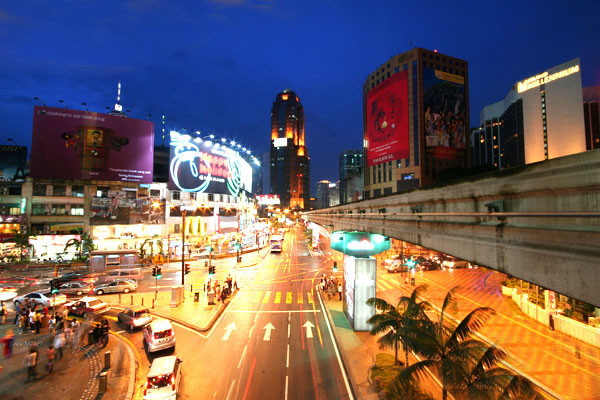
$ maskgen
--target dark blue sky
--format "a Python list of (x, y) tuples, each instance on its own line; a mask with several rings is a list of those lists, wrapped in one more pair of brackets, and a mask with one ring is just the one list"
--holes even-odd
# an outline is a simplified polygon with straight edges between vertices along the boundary
[(92, 111), (104, 112), (115, 104), (117, 80), (123, 84), (122, 103), (132, 117), (144, 119), (150, 113), (158, 134), (161, 114), (166, 116), (167, 129), (191, 128), (237, 140), (257, 154), (269, 149), (271, 107), (277, 93), (288, 87), (297, 92), (305, 109), (307, 143), (311, 160), (311, 182), (322, 179), (337, 180), (338, 154), (345, 149), (362, 148), (362, 84), (368, 75), (392, 56), (410, 49), (410, 43), (469, 61), (471, 125), (477, 125), (481, 107), (504, 98), (514, 82), (579, 56), (584, 86), (600, 85), (600, 1), (476, 1), (472, 2), (336, 1), (200, 0), (194, 1), (138, 0), (113, 2), (82, 0), (57, 2), (21, 0), (0, 4), (0, 144), (12, 137), (18, 144), (30, 146), (33, 108), (37, 96), (48, 106), (61, 106), (60, 99), (70, 108), (83, 109), (82, 102)]

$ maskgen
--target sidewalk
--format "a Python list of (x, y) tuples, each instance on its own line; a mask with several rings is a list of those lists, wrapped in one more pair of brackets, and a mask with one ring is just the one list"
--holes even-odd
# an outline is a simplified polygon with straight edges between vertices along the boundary
[[(4, 336), (10, 328), (16, 333), (12, 357), (8, 359), (2, 358), (0, 362), (2, 369), (0, 373), (0, 398), (7, 400), (15, 399), (44, 400), (75, 398), (82, 400), (101, 399), (129, 400), (133, 393), (133, 381), (136, 371), (135, 359), (125, 343), (112, 333), (105, 348), (87, 345), (87, 336), (83, 334), (78, 348), (65, 348), (63, 359), (55, 362), (54, 369), (50, 374), (46, 370), (46, 351), (52, 339), (47, 328), (43, 328), (40, 334), (28, 333), (20, 335), (14, 324), (8, 323), (0, 325), (0, 335)], [(24, 364), (24, 358), (31, 345), (36, 345), (39, 352), (37, 367), (38, 379), (27, 384), (27, 370)], [(104, 369), (105, 352), (110, 352), (111, 366), (107, 371), (107, 391), (103, 394), (98, 394), (99, 382), (98, 376)], [(13, 318), (15, 313), (9, 313)]]

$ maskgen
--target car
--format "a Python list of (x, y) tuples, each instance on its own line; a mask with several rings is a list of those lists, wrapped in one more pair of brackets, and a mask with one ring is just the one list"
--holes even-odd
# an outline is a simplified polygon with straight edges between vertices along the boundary
[(132, 280), (119, 280), (115, 281), (109, 282), (96, 286), (93, 290), (94, 295), (101, 295), (107, 293), (128, 293), (137, 290), (137, 283)]
[(98, 275), (94, 273), (90, 273), (89, 271), (72, 271), (61, 276), (57, 278), (61, 285), (67, 282), (76, 281), (82, 281), (89, 284), (94, 284), (98, 279)]
[(405, 272), (408, 270), (407, 266), (400, 263), (400, 262), (396, 262), (398, 263), (386, 265), (385, 268), (389, 273), (394, 273)]
[(149, 353), (171, 348), (175, 348), (176, 342), (174, 331), (170, 321), (166, 319), (156, 319), (143, 327), (143, 343)]
[(152, 316), (147, 308), (142, 306), (131, 306), (133, 307), (126, 308), (118, 314), (117, 319), (118, 323), (124, 324), (131, 332), (136, 328), (144, 326), (152, 321)]
[(101, 314), (107, 312), (111, 308), (109, 304), (95, 297), (87, 296), (75, 301), (64, 305), (69, 311), (69, 312), (75, 315), (83, 316), (85, 319), (89, 315)]
[(182, 361), (177, 356), (173, 355), (172, 356), (160, 357), (154, 359), (150, 367), (144, 389), (143, 400), (175, 400), (177, 397), (177, 393), (181, 379), (182, 373)]
[(440, 269), (440, 265), (436, 262), (428, 260), (426, 260), (419, 263), (421, 270), (425, 271), (438, 270)]
[(25, 299), (29, 299), (30, 302), (35, 301), (36, 303), (40, 303), (47, 307), (51, 307), (56, 305), (60, 305), (66, 303), (67, 299), (64, 294), (58, 294), (54, 295), (49, 292), (33, 292), (27, 294), (23, 296), (18, 296), (13, 299), (15, 306), (25, 303)]
[(58, 293), (64, 294), (68, 296), (71, 295), (81, 296), (85, 294), (89, 294), (93, 289), (93, 285), (86, 283), (82, 281), (71, 281), (65, 283), (59, 287)]
[(110, 282), (114, 281), (127, 279), (132, 280), (142, 280), (144, 276), (143, 271), (138, 268), (131, 268), (127, 269), (120, 269), (111, 271), (105, 276), (104, 281), (106, 282)]

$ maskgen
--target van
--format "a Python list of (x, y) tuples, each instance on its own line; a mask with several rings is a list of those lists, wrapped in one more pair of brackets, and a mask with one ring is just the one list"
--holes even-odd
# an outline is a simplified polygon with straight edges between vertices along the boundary
[(106, 282), (111, 282), (116, 280), (120, 280), (129, 279), (137, 281), (143, 279), (143, 273), (141, 269), (133, 268), (128, 269), (123, 269), (113, 270), (108, 273), (105, 278)]
[(143, 400), (167, 400), (165, 399), (174, 400), (177, 398), (177, 392), (181, 380), (182, 370), (181, 364), (182, 360), (173, 355), (154, 359), (151, 365), (145, 385)]
[(143, 338), (144, 344), (147, 349), (148, 353), (154, 352), (170, 348), (174, 348), (176, 344), (175, 333), (169, 320), (165, 319), (157, 319), (143, 327)]

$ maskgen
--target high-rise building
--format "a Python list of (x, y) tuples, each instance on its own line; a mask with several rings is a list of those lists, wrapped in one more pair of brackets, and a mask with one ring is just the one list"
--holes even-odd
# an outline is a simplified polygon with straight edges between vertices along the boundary
[(341, 152), (339, 158), (339, 198), (340, 204), (344, 204), (362, 199), (363, 185), (363, 152), (360, 150), (347, 150)]
[(416, 48), (393, 57), (370, 74), (363, 86), (364, 142), (364, 198), (371, 198), (431, 184), (452, 176), (452, 171), (468, 167), (468, 136), (467, 128), (469, 119), (468, 66), (467, 61), (422, 48)]
[(316, 189), (317, 195), (315, 208), (320, 209), (329, 207), (329, 203), (330, 193), (329, 194), (330, 186), (330, 181), (326, 180), (322, 180), (317, 182)]
[(310, 161), (305, 143), (305, 124), (303, 107), (298, 97), (293, 91), (287, 89), (277, 95), (271, 111), (271, 124), (270, 185), (272, 189), (272, 193), (280, 196), (282, 206), (294, 209), (304, 209), (308, 206), (310, 195)]
[(272, 194), (272, 189), (270, 183), (271, 166), (270, 151), (266, 151), (262, 153), (261, 158), (262, 183), (262, 194)]
[(582, 88), (580, 68), (580, 60), (577, 58), (515, 83), (503, 100), (484, 107), (480, 114), (480, 128), (473, 131), (471, 138), (472, 166), (487, 165), (498, 169), (513, 167), (586, 151), (586, 135), (584, 120), (585, 107), (582, 98)]
[(583, 90), (584, 114), (586, 146), (587, 151), (600, 148), (600, 86), (584, 87)]
[(329, 202), (328, 206), (331, 207), (336, 206), (340, 204), (340, 182), (338, 181), (339, 182), (329, 184)]

